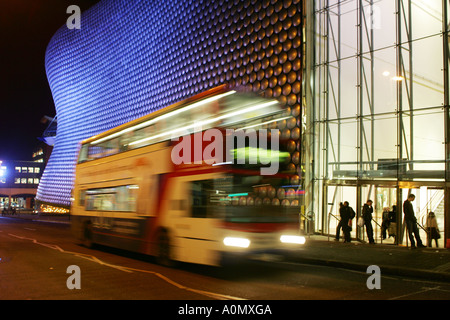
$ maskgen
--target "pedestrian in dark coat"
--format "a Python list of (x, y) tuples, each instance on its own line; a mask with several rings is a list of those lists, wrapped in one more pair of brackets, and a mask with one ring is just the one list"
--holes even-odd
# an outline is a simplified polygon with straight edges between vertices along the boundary
[(370, 244), (374, 244), (373, 232), (372, 221), (372, 217), (373, 209), (372, 205), (373, 201), (371, 200), (367, 200), (363, 207), (362, 215), (364, 220), (364, 225), (365, 225), (368, 238)]
[(413, 207), (411, 202), (415, 200), (415, 196), (414, 194), (410, 194), (403, 204), (404, 218), (407, 228), (408, 233), (412, 248), (416, 248), (414, 237), (416, 238), (418, 248), (419, 247), (425, 247), (422, 242), (420, 237), (419, 232), (417, 225), (417, 220), (415, 216)]
[(346, 214), (344, 213), (345, 209), (344, 206), (342, 202), (339, 203), (339, 208), (340, 220), (338, 225), (336, 229), (336, 236), (335, 241), (339, 241), (340, 237), (340, 232), (341, 228), (344, 232), (343, 225), (343, 216)]
[(355, 213), (353, 209), (349, 206), (349, 202), (345, 200), (344, 204), (343, 215), (341, 215), (342, 222), (342, 226), (344, 233), (344, 242), (348, 243), (351, 242), (351, 233), (350, 233), (352, 229), (351, 224), (351, 220), (355, 217)]

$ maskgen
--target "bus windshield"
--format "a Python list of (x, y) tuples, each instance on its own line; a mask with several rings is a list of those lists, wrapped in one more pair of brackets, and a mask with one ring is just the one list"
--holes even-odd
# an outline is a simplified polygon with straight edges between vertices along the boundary
[(195, 217), (209, 217), (220, 218), (228, 222), (256, 223), (279, 222), (298, 222), (299, 205), (298, 194), (298, 185), (291, 185), (289, 181), (289, 177), (285, 175), (273, 176), (263, 176), (256, 174), (252, 174), (247, 170), (240, 172), (234, 169), (223, 178), (208, 180), (204, 180), (192, 182), (192, 215)]

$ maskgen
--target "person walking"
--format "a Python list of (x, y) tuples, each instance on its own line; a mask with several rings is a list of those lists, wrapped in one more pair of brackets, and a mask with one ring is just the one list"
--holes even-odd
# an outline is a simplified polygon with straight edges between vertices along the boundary
[(440, 235), (438, 227), (436, 218), (434, 212), (429, 212), (426, 222), (427, 234), (427, 245), (428, 247), (432, 247), (432, 241), (434, 238), (436, 245), (436, 247), (440, 247), (438, 245), (438, 240), (440, 237)]
[(343, 225), (344, 237), (345, 241), (343, 242), (350, 243), (351, 241), (352, 221), (352, 220), (355, 216), (356, 215), (352, 207), (349, 206), (349, 202), (345, 200), (344, 205), (344, 220)]
[(367, 235), (369, 242), (369, 244), (374, 244), (373, 231), (372, 223), (372, 219), (373, 207), (372, 208), (373, 201), (369, 199), (364, 205), (363, 207), (362, 214), (364, 220), (364, 224), (366, 228)]
[(407, 228), (408, 234), (411, 244), (412, 249), (416, 248), (414, 237), (416, 239), (417, 243), (417, 247), (425, 247), (423, 244), (419, 234), (419, 231), (417, 225), (417, 220), (414, 213), (413, 207), (411, 202), (415, 200), (415, 195), (413, 194), (409, 194), (407, 200), (405, 200), (403, 204), (404, 218)]
[(389, 225), (388, 229), (389, 233), (389, 237), (394, 237), (394, 241), (395, 241), (397, 232), (397, 212), (396, 205), (393, 205), (392, 208), (392, 212), (391, 210), (388, 214)]
[(389, 214), (390, 208), (388, 207), (384, 207), (386, 208), (383, 208), (382, 218), (381, 231), (381, 237), (384, 241), (386, 238), (387, 233), (389, 226)]
[(344, 232), (343, 225), (343, 216), (345, 216), (344, 210), (345, 211), (344, 205), (341, 201), (339, 204), (339, 210), (340, 220), (336, 229), (336, 234), (335, 241), (339, 241), (340, 237), (340, 234), (341, 228)]

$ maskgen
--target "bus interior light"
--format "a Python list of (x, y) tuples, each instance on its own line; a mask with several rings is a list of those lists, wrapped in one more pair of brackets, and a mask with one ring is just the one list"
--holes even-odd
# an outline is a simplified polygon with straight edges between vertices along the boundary
[(248, 196), (248, 193), (235, 193), (233, 194), (228, 194), (228, 197), (235, 197), (244, 196)]
[(104, 141), (109, 140), (122, 135), (126, 133), (146, 127), (156, 123), (164, 119), (168, 118), (173, 117), (181, 113), (201, 106), (206, 104), (220, 99), (228, 95), (236, 93), (237, 92), (233, 90), (228, 92), (205, 99), (165, 114), (147, 121), (128, 128), (99, 139), (92, 142), (93, 145), (100, 143)]
[(190, 134), (204, 130), (206, 125), (208, 127), (214, 123), (222, 120), (258, 110), (268, 107), (279, 103), (275, 100), (260, 104), (259, 104), (246, 108), (236, 111), (221, 115), (217, 117), (193, 123), (181, 128), (177, 128), (173, 130), (167, 132), (163, 132), (152, 136), (140, 139), (129, 143), (129, 147), (130, 146), (142, 143), (159, 138), (172, 136), (172, 139), (176, 138), (177, 134), (182, 135), (186, 135), (186, 131)]

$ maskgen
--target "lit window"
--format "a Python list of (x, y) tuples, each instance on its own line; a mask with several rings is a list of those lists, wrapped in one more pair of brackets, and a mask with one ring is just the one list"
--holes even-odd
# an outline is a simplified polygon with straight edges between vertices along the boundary
[(34, 169), (34, 173), (40, 173), (40, 168), (39, 167), (35, 167)]
[(33, 178), (28, 178), (28, 184), (33, 184)]
[(6, 174), (7, 167), (5, 166), (0, 166), (0, 178), (3, 179), (4, 179), (4, 178)]
[(39, 184), (39, 179), (38, 178), (34, 178), (34, 184)]
[(33, 173), (34, 172), (34, 168), (33, 167), (29, 167), (28, 169), (28, 173)]
[(14, 183), (16, 184), (20, 184), (21, 182), (20, 178), (15, 178)]
[(27, 179), (25, 178), (21, 178), (21, 184), (26, 184), (27, 183)]
[(15, 167), (15, 171), (19, 173), (21, 173), (21, 167)]
[(22, 173), (27, 173), (28, 171), (27, 172), (27, 167), (22, 167), (21, 171), (22, 169)]

